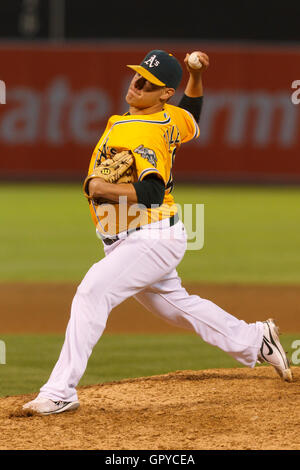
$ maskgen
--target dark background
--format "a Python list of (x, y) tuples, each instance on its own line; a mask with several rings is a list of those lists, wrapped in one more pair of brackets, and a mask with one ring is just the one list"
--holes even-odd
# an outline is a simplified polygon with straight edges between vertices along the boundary
[[(42, 39), (63, 37), (67, 39), (75, 39), (150, 38), (189, 39), (198, 38), (211, 40), (276, 41), (300, 41), (300, 1), (271, 1), (267, 0), (213, 1), (168, 2), (143, 0), (120, 1), (82, 0), (0, 0), (0, 38), (17, 39)], [(51, 28), (51, 12), (57, 18), (63, 14), (61, 31), (55, 34)]]

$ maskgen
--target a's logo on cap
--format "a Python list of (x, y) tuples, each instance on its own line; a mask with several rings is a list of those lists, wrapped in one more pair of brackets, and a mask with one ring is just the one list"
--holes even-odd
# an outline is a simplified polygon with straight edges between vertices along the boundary
[(147, 64), (150, 67), (158, 66), (161, 63), (157, 60), (156, 59), (156, 55), (152, 55), (148, 60), (143, 63)]

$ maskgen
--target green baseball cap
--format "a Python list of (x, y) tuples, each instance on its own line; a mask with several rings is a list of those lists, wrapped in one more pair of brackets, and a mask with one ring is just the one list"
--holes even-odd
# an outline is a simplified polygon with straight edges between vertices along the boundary
[(182, 73), (182, 68), (178, 60), (171, 54), (162, 50), (153, 50), (148, 53), (140, 64), (141, 65), (126, 65), (152, 83), (157, 85), (176, 89), (179, 85), (181, 81), (183, 72)]

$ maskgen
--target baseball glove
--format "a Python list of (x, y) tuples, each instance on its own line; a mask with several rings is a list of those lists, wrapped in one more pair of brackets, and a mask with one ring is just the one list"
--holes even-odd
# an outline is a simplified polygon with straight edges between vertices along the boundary
[(120, 184), (121, 183), (131, 183), (135, 181), (135, 176), (134, 161), (133, 154), (128, 150), (122, 151), (105, 160), (98, 166), (94, 169), (92, 173), (87, 176), (83, 184), (83, 188), (84, 194), (87, 198), (97, 204), (101, 204), (107, 202), (112, 202), (100, 197), (94, 198), (89, 195), (89, 189), (88, 191), (89, 182), (94, 178), (100, 177), (107, 182)]

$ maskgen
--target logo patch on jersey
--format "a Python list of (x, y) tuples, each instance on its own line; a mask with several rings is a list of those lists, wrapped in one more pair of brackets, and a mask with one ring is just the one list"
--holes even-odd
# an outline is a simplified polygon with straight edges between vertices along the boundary
[(144, 145), (140, 145), (133, 151), (136, 153), (140, 154), (142, 158), (147, 159), (151, 165), (152, 164), (156, 169), (157, 165), (157, 159), (156, 155), (154, 151), (148, 148), (144, 147)]
[(156, 59), (157, 56), (156, 55), (152, 55), (148, 60), (144, 62), (146, 64), (151, 68), (155, 66), (157, 66), (161, 63)]

